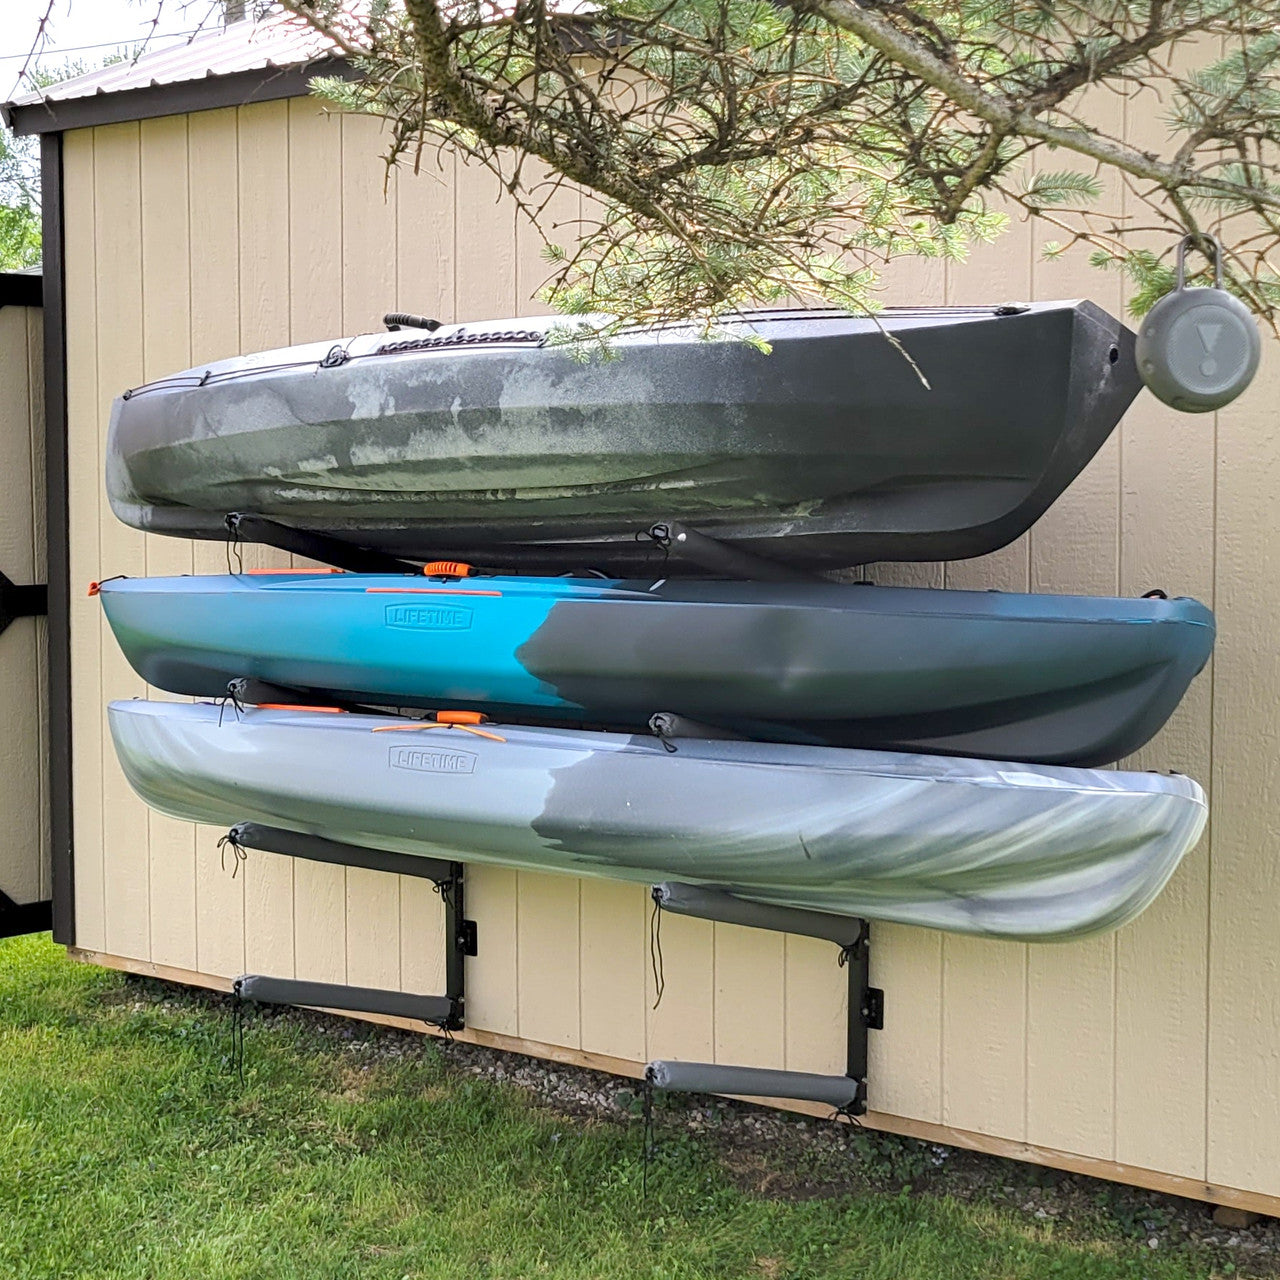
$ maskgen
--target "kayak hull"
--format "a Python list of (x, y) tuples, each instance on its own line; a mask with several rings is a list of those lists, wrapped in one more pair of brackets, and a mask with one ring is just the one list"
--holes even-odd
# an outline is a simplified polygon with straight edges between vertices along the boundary
[(553, 321), (525, 320), (451, 326), (424, 338), (384, 334), (285, 349), (204, 366), (137, 389), (115, 403), (108, 444), (107, 487), (114, 513), (133, 527), (190, 537), (223, 538), (227, 513), (248, 512), (422, 560), (457, 555), (478, 564), (559, 570), (595, 566), (655, 568), (663, 554), (635, 536), (657, 521), (675, 519), (744, 548), (798, 564), (837, 567), (879, 559), (949, 559), (983, 554), (1013, 541), (1040, 516), (1096, 452), (1140, 388), (1129, 329), (1086, 301), (1014, 307), (890, 310), (873, 320), (825, 312), (760, 312), (732, 328), (767, 341), (768, 355), (744, 341), (709, 341), (685, 325), (618, 336), (609, 355), (582, 356), (545, 339)]
[(395, 718), (256, 708), (236, 713), (216, 706), (135, 701), (110, 704), (110, 726), (123, 771), (144, 802), (170, 816), (223, 826), (246, 820), (395, 852), (647, 882), (673, 879), (724, 888), (754, 900), (990, 936), (1036, 940), (1070, 939), (1117, 927), (1146, 907), (1200, 836), (1207, 812), (1202, 791), (1190, 779), (735, 741), (682, 740), (674, 753), (649, 737), (493, 725), (483, 737), (457, 728), (426, 730)]
[(306, 700), (481, 709), (494, 714), (642, 730), (655, 711), (671, 711), (753, 737), (1087, 765), (1116, 761), (1140, 747), (1162, 726), (1210, 655), (1214, 637), (1213, 615), (1194, 600), (1128, 600), (822, 584), (748, 584), (693, 580), (660, 582), (475, 577), (455, 582), (389, 575), (283, 574), (115, 580), (100, 586), (107, 617), (130, 663), (149, 684), (172, 693), (216, 698), (242, 676), (299, 691)]

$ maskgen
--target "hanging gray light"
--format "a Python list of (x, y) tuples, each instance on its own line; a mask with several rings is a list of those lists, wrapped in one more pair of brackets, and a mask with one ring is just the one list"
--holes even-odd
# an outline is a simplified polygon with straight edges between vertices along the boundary
[[(1178, 247), (1176, 287), (1153, 306), (1138, 330), (1135, 352), (1139, 372), (1146, 386), (1163, 402), (1183, 412), (1209, 412), (1230, 403), (1248, 387), (1256, 373), (1262, 349), (1256, 322), (1245, 304), (1222, 288), (1222, 249), (1216, 238), (1203, 234), (1185, 236)], [(1215, 286), (1187, 288), (1185, 262), (1188, 246), (1203, 248), (1207, 240), (1214, 245)]]

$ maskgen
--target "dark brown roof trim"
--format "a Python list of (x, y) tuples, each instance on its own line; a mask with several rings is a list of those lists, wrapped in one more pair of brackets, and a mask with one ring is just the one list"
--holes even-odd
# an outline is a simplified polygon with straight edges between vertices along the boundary
[(43, 278), (39, 272), (16, 271), (14, 272), (0, 272), (0, 308), (9, 305), (27, 307), (41, 307), (43, 303)]
[(167, 84), (155, 84), (135, 89), (0, 108), (0, 114), (16, 135), (44, 134), (115, 123), (305, 96), (311, 80), (323, 76), (354, 78), (358, 74), (346, 59), (333, 57), (284, 68), (271, 67), (218, 75), (213, 73), (201, 79)]

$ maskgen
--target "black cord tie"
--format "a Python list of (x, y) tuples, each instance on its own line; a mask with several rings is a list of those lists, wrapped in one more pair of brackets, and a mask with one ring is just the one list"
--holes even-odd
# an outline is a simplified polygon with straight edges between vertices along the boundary
[(661, 942), (661, 929), (662, 907), (655, 889), (653, 897), (653, 907), (649, 924), (649, 945), (651, 966), (655, 985), (655, 999), (652, 1009), (657, 1010), (663, 996), (665, 988), (665, 976)]
[(838, 1125), (843, 1125), (850, 1130), (862, 1130), (864, 1126), (853, 1108), (857, 1105), (856, 1100), (843, 1106), (835, 1108), (830, 1116), (830, 1120)]
[[(227, 569), (228, 574), (235, 576), (242, 576), (244, 572), (242, 545), (237, 521), (232, 514), (225, 517), (224, 523), (227, 530), (227, 538), (225, 546)], [(234, 554), (237, 568), (232, 568), (232, 558)]]
[(246, 682), (242, 679), (236, 679), (229, 682), (225, 694), (217, 702), (219, 709), (219, 715), (218, 726), (222, 726), (225, 709), (229, 703), (233, 709), (238, 721), (247, 707), (243, 697)]
[(451, 877), (432, 882), (433, 891), (440, 896), (442, 902), (447, 908), (456, 909), (457, 903), (455, 891), (459, 886), (459, 880)]
[(660, 523), (636, 532), (633, 541), (638, 542), (649, 541), (662, 552), (662, 558), (661, 571), (665, 579), (667, 568), (670, 558), (670, 541), (669, 532), (666, 525)]
[(232, 853), (233, 861), (231, 879), (235, 879), (239, 869), (247, 860), (247, 851), (240, 843), (233, 832), (229, 832), (218, 840), (217, 846), (220, 852), (220, 862), (221, 868), (225, 873), (226, 865), (225, 861), (228, 850)]
[(228, 1062), (230, 1071), (235, 1074), (241, 1087), (244, 1085), (244, 1041), (245, 1001), (241, 993), (242, 982), (238, 978), (233, 985), (233, 1000), (231, 1012), (231, 1048)]
[(851, 942), (840, 948), (837, 959), (838, 967), (843, 968), (850, 964), (856, 957), (859, 950), (867, 943), (867, 933), (865, 925), (859, 931), (858, 936)]

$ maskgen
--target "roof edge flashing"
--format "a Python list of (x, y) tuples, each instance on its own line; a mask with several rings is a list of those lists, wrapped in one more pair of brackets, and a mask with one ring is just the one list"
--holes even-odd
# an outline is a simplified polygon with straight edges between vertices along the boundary
[(354, 80), (359, 74), (346, 57), (329, 56), (286, 67), (271, 65), (222, 74), (211, 71), (196, 79), (144, 86), (110, 92), (100, 90), (89, 96), (57, 100), (48, 99), (16, 106), (12, 104), (0, 105), (0, 118), (17, 136), (38, 135), (91, 127), (304, 96), (310, 92), (311, 81), (322, 76), (339, 76)]

